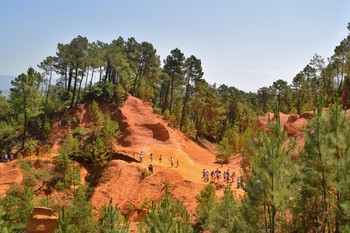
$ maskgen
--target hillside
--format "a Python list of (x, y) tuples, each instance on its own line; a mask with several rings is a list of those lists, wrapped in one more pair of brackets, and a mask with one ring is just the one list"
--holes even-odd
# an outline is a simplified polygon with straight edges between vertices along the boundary
[[(150, 104), (132, 96), (129, 96), (121, 108), (115, 109), (107, 103), (99, 104), (102, 111), (118, 121), (123, 136), (114, 145), (117, 155), (102, 172), (101, 177), (95, 188), (91, 201), (96, 212), (112, 198), (112, 203), (118, 206), (122, 213), (131, 217), (131, 220), (138, 220), (143, 209), (152, 202), (160, 199), (164, 190), (165, 182), (170, 182), (169, 190), (173, 197), (183, 202), (191, 213), (195, 212), (196, 206), (195, 197), (205, 185), (202, 179), (202, 169), (215, 170), (219, 168), (223, 171), (227, 169), (240, 175), (239, 160), (220, 168), (215, 162), (215, 156), (212, 152), (189, 139), (179, 131), (171, 127), (161, 116), (154, 114)], [(74, 127), (63, 123), (59, 115), (54, 117), (51, 139), (53, 143), (50, 158), (55, 159), (60, 143), (69, 132), (73, 132)], [(71, 113), (84, 128), (88, 128), (91, 122), (89, 109), (90, 103), (76, 107)], [(150, 153), (153, 154), (154, 173), (150, 174), (146, 169), (151, 162)], [(89, 175), (86, 169), (80, 166), (83, 181)], [(220, 184), (214, 184), (218, 186), (217, 195), (222, 195), (224, 181)], [(238, 196), (243, 196), (243, 189), (233, 189), (234, 193)], [(139, 154), (141, 150), (144, 156), (143, 163), (139, 163)], [(170, 162), (170, 157), (174, 158), (174, 167), (172, 168)], [(158, 161), (161, 154), (163, 162)], [(180, 167), (175, 167), (178, 160)]]
[[(136, 229), (136, 224), (143, 219), (152, 202), (158, 202), (164, 194), (165, 184), (169, 184), (168, 189), (173, 198), (182, 202), (190, 213), (195, 214), (197, 205), (196, 198), (206, 183), (202, 179), (202, 169), (215, 170), (219, 168), (222, 172), (227, 169), (241, 176), (240, 156), (236, 156), (229, 164), (221, 165), (216, 163), (215, 154), (215, 145), (206, 144), (210, 149), (204, 148), (188, 138), (178, 130), (171, 127), (161, 116), (154, 113), (151, 104), (129, 95), (123, 106), (117, 109), (108, 103), (100, 103), (100, 109), (119, 123), (122, 135), (120, 139), (114, 141), (115, 154), (110, 162), (102, 171), (97, 181), (93, 184), (94, 188), (90, 198), (93, 208), (93, 212), (96, 218), (101, 208), (107, 205), (111, 199), (112, 204), (117, 207), (122, 214), (130, 219), (132, 229)], [(70, 116), (77, 123), (73, 124), (66, 123), (62, 116), (58, 114), (53, 118), (53, 126), (51, 136), (52, 148), (39, 159), (36, 154), (25, 159), (32, 167), (33, 174), (37, 176), (40, 169), (53, 169), (55, 165), (54, 161), (58, 153), (62, 140), (79, 126), (85, 129), (90, 129), (92, 121), (90, 107), (91, 103), (87, 102), (70, 111)], [(0, 184), (0, 195), (3, 196), (13, 183), (21, 185), (32, 179), (22, 162), (15, 161), (0, 164), (1, 168)], [(305, 140), (304, 131), (309, 120), (315, 115), (310, 111), (299, 115), (294, 114), (290, 115), (279, 113), (281, 123), (289, 137), (295, 137), (300, 148), (304, 146)], [(71, 197), (68, 193), (54, 189), (44, 182), (37, 182), (34, 186), (36, 198), (47, 198), (59, 205), (67, 204)], [(277, 120), (274, 114), (270, 112), (258, 117), (254, 129), (269, 131), (268, 122)], [(90, 182), (92, 174), (88, 164), (73, 162), (74, 166), (79, 169), (82, 183)], [(220, 182), (212, 182), (216, 188), (216, 192), (218, 196), (222, 195), (225, 184), (222, 179)], [(236, 180), (232, 187), (236, 199), (241, 199), (244, 194), (243, 188), (236, 188)], [(150, 173), (148, 169), (148, 164), (153, 164), (154, 172)], [(140, 152), (144, 155), (142, 163), (138, 160)], [(173, 168), (170, 163), (171, 156), (175, 160)], [(176, 166), (176, 161), (179, 161), (179, 167)], [(159, 161), (160, 154), (163, 159)], [(153, 155), (152, 161), (149, 154)], [(326, 113), (329, 109), (323, 109)], [(349, 110), (345, 113), (350, 114)]]

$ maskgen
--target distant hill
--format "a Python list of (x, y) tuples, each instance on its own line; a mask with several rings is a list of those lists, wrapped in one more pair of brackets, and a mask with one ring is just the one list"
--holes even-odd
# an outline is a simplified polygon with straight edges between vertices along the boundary
[(0, 73), (0, 90), (2, 91), (2, 95), (6, 95), (5, 96), (9, 95), (10, 89), (12, 87), (11, 82), (15, 77), (16, 76), (6, 75), (1, 75)]

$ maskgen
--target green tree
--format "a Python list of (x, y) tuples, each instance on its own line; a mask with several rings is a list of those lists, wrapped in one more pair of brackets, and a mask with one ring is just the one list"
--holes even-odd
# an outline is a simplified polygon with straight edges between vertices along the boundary
[(183, 67), (185, 59), (185, 57), (183, 53), (182, 53), (180, 49), (176, 48), (171, 51), (171, 55), (168, 55), (166, 59), (164, 61), (164, 65), (163, 69), (165, 73), (167, 73), (170, 78), (170, 81), (168, 86), (167, 87), (168, 90), (170, 90), (170, 97), (169, 108), (170, 114), (172, 114), (172, 110), (174, 98), (174, 91), (175, 89), (178, 85), (183, 83)]
[(213, 221), (214, 229), (211, 229), (211, 232), (233, 232), (231, 233), (240, 232), (244, 232), (245, 227), (242, 224), (239, 208), (239, 204), (234, 198), (233, 193), (229, 186), (224, 189), (224, 194), (220, 200), (216, 203), (214, 211)]
[(11, 150), (11, 148), (15, 145), (16, 141), (17, 134), (16, 131), (16, 125), (13, 121), (13, 111), (11, 106), (7, 99), (3, 96), (1, 94), (1, 90), (0, 93), (0, 153), (6, 153)]
[(22, 122), (22, 149), (24, 149), (27, 135), (28, 122), (38, 116), (41, 112), (41, 100), (39, 91), (42, 78), (41, 74), (37, 72), (32, 68), (29, 68), (26, 74), (23, 73), (17, 77), (11, 82), (12, 86), (10, 96), (10, 101), (14, 109), (17, 114), (17, 120)]
[(252, 222), (250, 217), (246, 218), (247, 224), (255, 224), (251, 227), (260, 231), (272, 232), (281, 231), (286, 218), (289, 205), (289, 190), (291, 182), (292, 167), (291, 164), (291, 153), (294, 147), (292, 143), (286, 144), (287, 140), (287, 136), (282, 127), (280, 121), (279, 114), (275, 114), (276, 122), (269, 121), (269, 125), (270, 133), (264, 131), (258, 132), (253, 136), (249, 145), (249, 151), (245, 151), (244, 156), (250, 155), (251, 165), (246, 169), (246, 178), (247, 182), (243, 189), (247, 192), (246, 203), (250, 204), (248, 208), (252, 208), (260, 221)]
[(190, 100), (190, 96), (193, 92), (193, 88), (194, 82), (195, 82), (201, 79), (204, 73), (202, 71), (201, 60), (192, 55), (191, 57), (187, 58), (184, 64), (185, 74), (186, 85), (185, 88), (185, 96), (183, 102), (182, 114), (180, 122), (180, 130), (182, 130), (182, 128), (185, 122), (185, 120), (187, 116), (188, 107), (188, 103)]
[(217, 117), (221, 115), (222, 110), (220, 107), (220, 98), (215, 87), (215, 86), (210, 85), (203, 79), (199, 79), (195, 84), (195, 93), (192, 99), (191, 103), (193, 114), (194, 121), (196, 126), (196, 133), (195, 140), (202, 136), (209, 136), (213, 138), (217, 137), (217, 133), (219, 128), (219, 122)]
[(267, 87), (261, 87), (260, 89), (259, 87), (257, 94), (258, 94), (258, 98), (259, 104), (261, 107), (263, 113), (268, 113), (266, 112), (270, 111), (271, 99), (271, 92), (269, 88)]
[(144, 224), (140, 226), (142, 230), (141, 232), (168, 232), (181, 233), (194, 232), (190, 223), (190, 216), (187, 211), (184, 205), (180, 202), (176, 200), (173, 200), (166, 186), (165, 195), (163, 198), (158, 204), (152, 203), (151, 211), (147, 213)]
[(108, 206), (104, 206), (101, 211), (99, 220), (98, 225), (99, 232), (104, 233), (127, 233), (130, 231), (129, 228), (129, 222), (127, 222), (124, 218), (118, 211), (118, 209), (113, 207), (112, 204), (112, 200), (110, 199)]
[(58, 228), (57, 227), (56, 233), (80, 233), (80, 232), (77, 226), (76, 227), (74, 223), (72, 223), (72, 219), (71, 215), (69, 211), (67, 211), (65, 207), (62, 207), (62, 211), (59, 217)]
[(88, 199), (89, 188), (86, 186), (80, 185), (76, 190), (75, 194), (69, 206), (63, 206), (58, 225), (58, 228), (56, 232), (63, 233), (71, 233), (84, 232), (89, 233), (96, 232), (96, 224), (93, 218), (92, 212), (92, 208), (91, 204)]
[(293, 78), (292, 85), (292, 89), (294, 97), (296, 109), (298, 114), (301, 114), (304, 109), (304, 105), (307, 100), (306, 99), (307, 86), (305, 78), (302, 72), (300, 72)]
[(309, 124), (307, 130), (305, 144), (305, 148), (300, 158), (300, 171), (301, 177), (300, 194), (297, 208), (295, 209), (296, 219), (300, 216), (303, 216), (302, 220), (297, 222), (302, 229), (309, 229), (320, 232), (341, 232), (349, 220), (349, 192), (348, 187), (349, 183), (348, 179), (349, 171), (349, 149), (350, 137), (348, 119), (344, 110), (338, 105), (334, 105), (331, 109), (329, 114), (322, 111), (320, 106), (316, 115)]
[(51, 83), (53, 75), (54, 70), (54, 66), (56, 62), (56, 58), (52, 56), (48, 56), (47, 58), (38, 65), (38, 67), (44, 71), (43, 74), (44, 77), (48, 76), (48, 81), (46, 93), (46, 101), (47, 103), (48, 99), (51, 89)]
[(9, 229), (6, 224), (6, 223), (3, 219), (3, 218), (5, 214), (5, 213), (2, 206), (0, 204), (0, 231), (3, 233), (10, 233)]
[(275, 96), (275, 100), (281, 111), (285, 113), (289, 111), (291, 107), (290, 91), (290, 87), (289, 87), (287, 82), (283, 80), (280, 79), (274, 82), (271, 88)]
[(0, 200), (0, 203), (5, 213), (2, 217), (3, 221), (7, 226), (9, 232), (23, 232), (28, 220), (31, 213), (33, 209), (34, 203), (33, 204), (34, 191), (26, 186), (22, 189), (18, 186), (12, 186), (7, 192), (5, 197)]
[(252, 131), (250, 128), (242, 132), (238, 131), (238, 127), (234, 126), (226, 131), (224, 136), (222, 140), (219, 143), (219, 153), (217, 157), (220, 159), (222, 159), (226, 162), (228, 162), (230, 158), (234, 155), (238, 153), (240, 153), (246, 148), (249, 138), (251, 137)]
[(200, 229), (205, 230), (210, 230), (214, 228), (213, 215), (214, 210), (217, 200), (216, 191), (215, 187), (211, 184), (209, 184), (204, 187), (204, 189), (196, 196), (196, 200), (198, 204), (197, 208), (196, 217), (197, 225)]

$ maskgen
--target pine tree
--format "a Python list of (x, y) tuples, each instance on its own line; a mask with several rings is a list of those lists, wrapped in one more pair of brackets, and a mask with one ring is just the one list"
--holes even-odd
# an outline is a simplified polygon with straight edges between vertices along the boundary
[(10, 232), (23, 232), (34, 206), (33, 200), (34, 196), (34, 191), (26, 186), (22, 190), (17, 186), (12, 186), (7, 192), (5, 198), (1, 199), (0, 203), (4, 212), (2, 219)]
[(158, 204), (152, 203), (151, 211), (147, 213), (144, 223), (144, 227), (141, 223), (140, 227), (141, 232), (153, 232), (151, 233), (160, 232), (186, 233), (194, 232), (191, 225), (189, 213), (187, 211), (185, 206), (180, 202), (176, 200), (173, 200), (166, 186), (165, 195), (163, 198)]
[(350, 173), (349, 171), (350, 143), (350, 132), (349, 121), (344, 110), (338, 105), (334, 105), (328, 113), (324, 112), (319, 108), (316, 115), (308, 125), (304, 151), (300, 157), (300, 172), (301, 176), (300, 195), (297, 207), (294, 211), (297, 220), (298, 216), (303, 216), (301, 221), (295, 220), (301, 229), (310, 229), (314, 231), (325, 232), (340, 232), (349, 220), (350, 207), (349, 202), (349, 191), (348, 189), (350, 182), (348, 178)]
[(101, 211), (100, 217), (98, 225), (98, 228), (101, 233), (128, 233), (129, 231), (129, 224), (128, 222), (124, 220), (123, 216), (119, 213), (117, 209), (112, 206), (112, 200), (110, 199), (108, 206), (104, 206)]
[[(243, 187), (247, 194), (245, 204), (245, 208), (251, 208), (255, 213), (257, 218), (251, 218), (250, 216), (244, 215), (247, 223), (252, 228), (260, 231), (275, 232), (283, 229), (283, 226), (290, 200), (289, 187), (290, 189), (292, 169), (290, 157), (294, 147), (293, 141), (287, 144), (287, 136), (281, 125), (279, 115), (276, 110), (275, 117), (275, 122), (269, 121), (269, 132), (258, 132), (252, 138), (249, 145), (249, 149), (252, 154), (251, 159), (251, 164), (246, 170), (246, 176), (247, 184)], [(248, 152), (244, 152), (246, 157)], [(255, 222), (250, 221), (254, 219)]]
[(215, 187), (211, 184), (209, 184), (205, 186), (203, 190), (201, 190), (200, 194), (196, 196), (197, 204), (198, 202), (196, 217), (197, 225), (200, 229), (204, 230), (208, 229), (209, 230), (214, 228), (212, 224), (213, 224), (213, 220), (212, 219), (215, 206), (216, 202), (217, 202), (216, 191)]
[(23, 73), (17, 77), (10, 83), (14, 86), (11, 89), (10, 97), (10, 101), (17, 116), (19, 122), (22, 122), (22, 149), (25, 149), (25, 143), (27, 138), (28, 130), (28, 122), (38, 116), (41, 112), (41, 98), (39, 90), (42, 80), (42, 76), (32, 68), (29, 68), (26, 74)]
[(244, 232), (244, 227), (242, 224), (239, 208), (239, 203), (234, 199), (233, 192), (229, 186), (224, 189), (224, 194), (221, 199), (217, 202), (215, 206), (213, 220), (213, 225), (216, 227), (210, 231), (212, 232), (226, 232), (235, 233)]

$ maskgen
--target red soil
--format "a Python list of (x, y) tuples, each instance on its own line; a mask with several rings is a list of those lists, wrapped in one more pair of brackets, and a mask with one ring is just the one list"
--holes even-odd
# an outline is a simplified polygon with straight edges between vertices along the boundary
[(0, 163), (0, 197), (1, 197), (5, 196), (6, 192), (11, 186), (15, 184), (20, 185), (22, 182), (24, 177), (23, 174), (22, 170), (18, 166), (16, 161), (12, 161), (10, 162)]
[[(109, 199), (112, 198), (114, 204), (117, 204), (122, 213), (131, 216), (131, 220), (138, 220), (143, 213), (142, 209), (150, 205), (151, 201), (158, 201), (161, 197), (164, 190), (164, 186), (167, 181), (170, 183), (169, 190), (175, 199), (181, 200), (192, 214), (195, 211), (196, 205), (195, 197), (206, 184), (201, 180), (203, 169), (214, 170), (221, 167), (215, 164), (215, 155), (189, 139), (179, 131), (170, 127), (166, 121), (160, 116), (153, 113), (152, 108), (150, 104), (136, 98), (129, 96), (125, 103), (117, 112), (117, 117), (123, 136), (115, 146), (116, 150), (131, 157), (135, 152), (135, 159), (139, 161), (139, 154), (142, 150), (143, 156), (143, 163), (128, 163), (121, 161), (112, 161), (103, 173), (102, 178), (92, 197), (92, 202), (97, 210), (102, 206), (108, 204)], [(224, 165), (223, 170), (228, 168), (240, 175), (240, 170), (238, 160), (234, 164)], [(151, 162), (150, 153), (153, 157), (154, 174), (148, 174), (147, 167)], [(242, 189), (233, 189), (237, 196), (242, 196), (244, 193)], [(170, 164), (170, 156), (175, 160), (173, 169)], [(158, 160), (160, 155), (162, 155), (162, 164)], [(218, 195), (222, 195), (222, 190), (218, 190)], [(176, 167), (176, 161), (179, 161), (179, 167)]]
[[(308, 119), (314, 116), (314, 113), (311, 111), (307, 111), (309, 112), (305, 112), (300, 115), (295, 114), (289, 115), (281, 113), (280, 112), (280, 117), (281, 125), (283, 126), (289, 137), (294, 137), (296, 140), (299, 147), (303, 147), (305, 142), (305, 136), (304, 131), (306, 128), (308, 121)], [(260, 116), (258, 116), (257, 122), (255, 128), (255, 130), (259, 130), (263, 129), (268, 132), (269, 131), (268, 122), (269, 118), (272, 122), (277, 120), (276, 119), (273, 113), (267, 113), (267, 114)]]
[[(223, 171), (230, 168), (230, 172), (235, 171), (236, 177), (241, 174), (240, 163), (240, 156), (231, 163), (222, 167), (215, 163), (215, 145), (206, 145), (210, 150), (205, 149), (189, 139), (179, 131), (170, 127), (162, 117), (154, 113), (150, 104), (136, 98), (129, 96), (123, 106), (115, 111), (108, 103), (100, 104), (102, 111), (118, 121), (123, 136), (115, 144), (115, 150), (124, 155), (123, 161), (114, 159), (104, 170), (101, 178), (91, 198), (92, 203), (96, 212), (112, 198), (112, 202), (117, 205), (123, 214), (129, 215), (131, 220), (138, 221), (144, 216), (145, 210), (150, 205), (151, 201), (158, 201), (163, 194), (165, 183), (170, 182), (169, 190), (173, 197), (183, 202), (190, 212), (194, 213), (196, 206), (195, 197), (205, 185), (201, 178), (203, 169), (214, 170), (218, 168)], [(59, 143), (68, 133), (74, 131), (74, 126), (65, 124), (61, 119), (62, 116), (56, 116), (53, 121), (53, 125), (51, 137), (53, 144), (49, 158), (53, 159), (57, 154)], [(83, 128), (89, 129), (91, 122), (89, 102), (78, 107), (70, 113)], [(242, 197), (245, 192), (241, 189), (235, 189), (236, 181), (233, 185), (233, 190), (237, 198)], [(153, 156), (154, 174), (149, 174), (147, 168), (151, 161), (150, 156), (151, 152)], [(217, 194), (221, 196), (223, 192), (223, 180), (221, 185), (214, 184), (218, 186)], [(144, 156), (143, 163), (138, 163), (139, 154), (142, 150)], [(170, 157), (174, 158), (174, 167), (170, 167)], [(86, 169), (81, 169), (81, 175), (87, 175)], [(161, 164), (158, 159), (161, 154), (163, 159)], [(135, 161), (131, 158), (135, 152)], [(178, 160), (180, 167), (175, 167)], [(125, 159), (125, 155), (131, 159)]]

